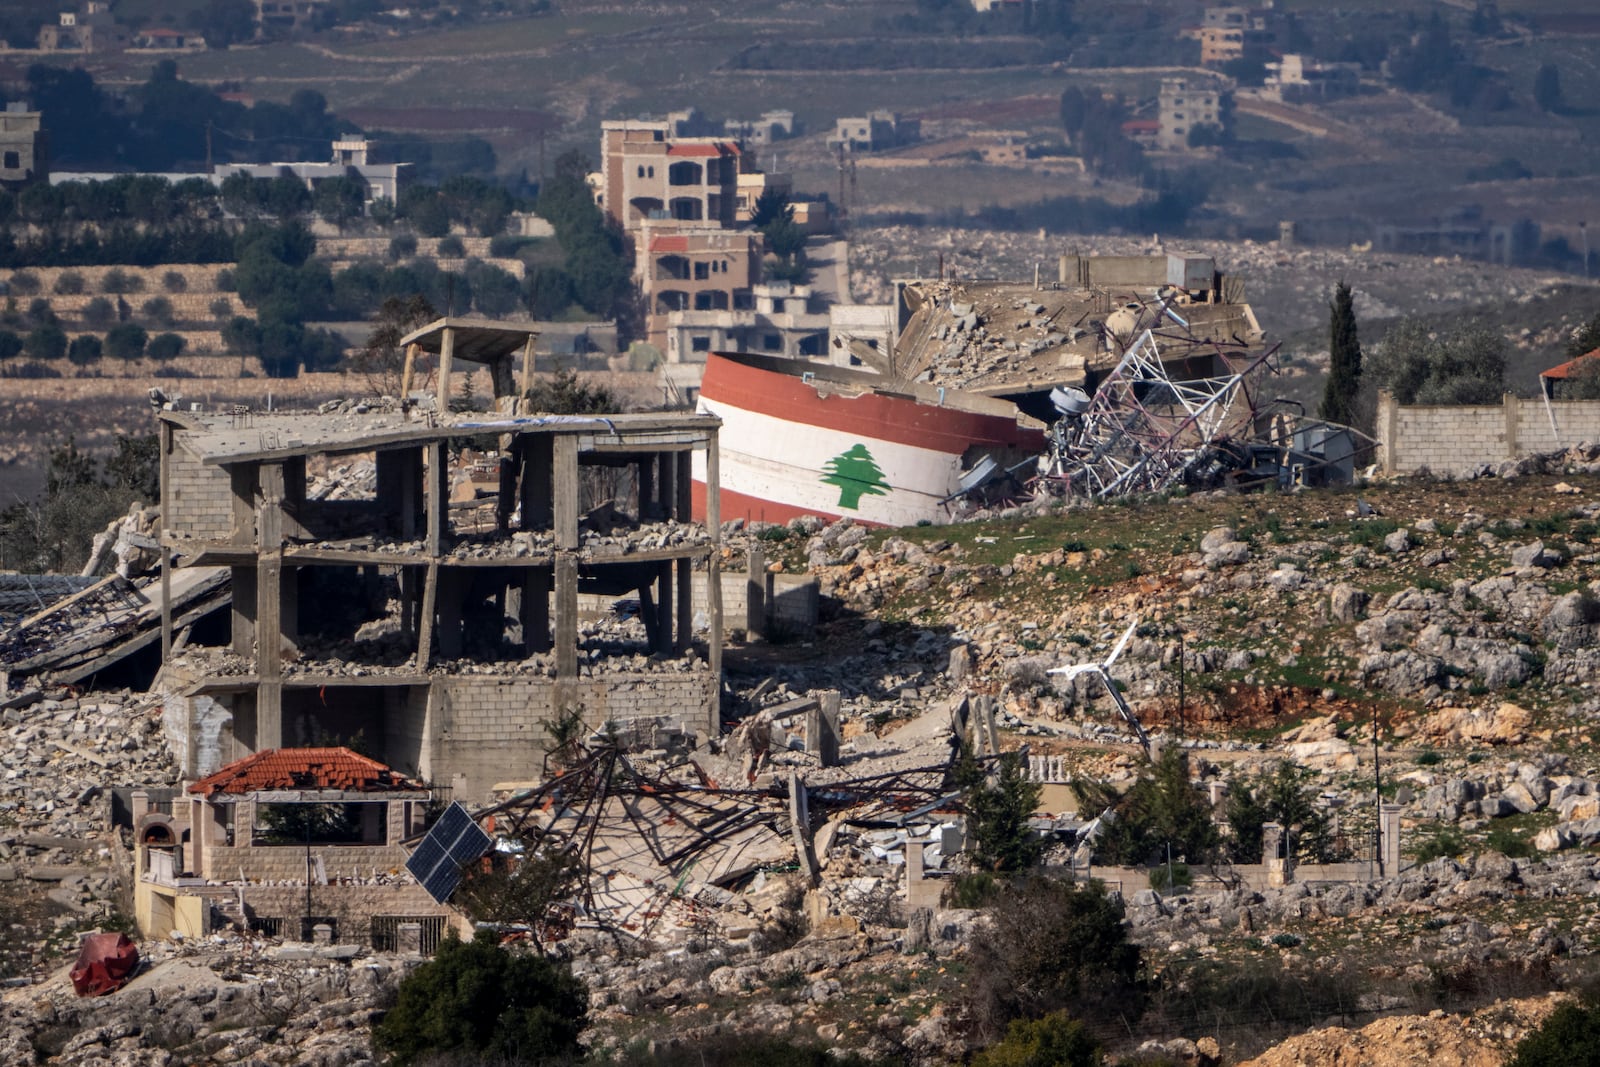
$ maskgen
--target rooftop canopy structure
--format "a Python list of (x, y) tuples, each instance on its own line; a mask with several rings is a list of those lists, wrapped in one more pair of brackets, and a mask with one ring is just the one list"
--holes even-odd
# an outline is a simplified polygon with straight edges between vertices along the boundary
[[(441, 410), (447, 406), (453, 361), (459, 360), (486, 365), (490, 370), (495, 398), (520, 394), (530, 389), (534, 359), (534, 344), (539, 334), (533, 323), (516, 324), (477, 318), (446, 316), (406, 335), (400, 342), (406, 351), (406, 367), (402, 393), (408, 393), (415, 354), (421, 350), (439, 356), (437, 391)], [(520, 380), (513, 384), (513, 367), (518, 352), (522, 355)]]

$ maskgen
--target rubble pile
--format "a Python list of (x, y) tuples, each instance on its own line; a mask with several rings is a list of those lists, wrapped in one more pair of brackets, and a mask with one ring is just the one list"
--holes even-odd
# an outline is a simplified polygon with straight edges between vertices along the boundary
[(7, 1000), (0, 1018), (0, 1061), (29, 1064), (46, 1055), (63, 1067), (159, 1067), (176, 1062), (335, 1065), (346, 1067), (372, 1063), (369, 1027), (392, 997), (400, 979), (418, 961), (357, 953), (347, 946), (319, 949), (272, 945), (247, 939), (219, 936), (180, 945), (145, 943), (146, 959), (131, 985), (101, 998), (75, 998), (64, 973)]

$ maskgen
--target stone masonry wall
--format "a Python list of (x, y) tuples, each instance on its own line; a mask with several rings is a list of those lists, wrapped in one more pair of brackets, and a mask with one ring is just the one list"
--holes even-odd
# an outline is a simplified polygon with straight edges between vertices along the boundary
[[(304, 882), (307, 867), (306, 850), (303, 846), (256, 846), (226, 847), (213, 845), (208, 849), (211, 877), (217, 880), (235, 880), (242, 876), (250, 882)], [(322, 859), (326, 875), (330, 880), (354, 875), (364, 879), (370, 877), (374, 868), (379, 872), (395, 872), (402, 869), (407, 853), (399, 846), (314, 845), (310, 849), (311, 855)]]
[(232, 536), (233, 512), (231, 483), (228, 471), (223, 467), (205, 464), (180, 446), (173, 449), (169, 459), (170, 515), (165, 517), (164, 527), (174, 534), (200, 539), (226, 540)]
[(1552, 401), (1548, 409), (1541, 398), (1518, 398), (1507, 394), (1502, 404), (1478, 406), (1401, 406), (1387, 393), (1380, 394), (1378, 416), (1379, 460), (1385, 473), (1404, 475), (1424, 467), (1439, 474), (1462, 474), (1480, 466), (1573, 446), (1583, 441), (1600, 441), (1600, 400)]

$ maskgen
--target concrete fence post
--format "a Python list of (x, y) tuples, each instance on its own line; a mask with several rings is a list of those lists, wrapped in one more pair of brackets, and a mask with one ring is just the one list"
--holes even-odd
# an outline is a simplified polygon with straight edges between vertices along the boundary
[(1502, 402), (1504, 414), (1505, 459), (1514, 460), (1519, 459), (1518, 422), (1518, 401), (1515, 395), (1509, 392), (1504, 392)]

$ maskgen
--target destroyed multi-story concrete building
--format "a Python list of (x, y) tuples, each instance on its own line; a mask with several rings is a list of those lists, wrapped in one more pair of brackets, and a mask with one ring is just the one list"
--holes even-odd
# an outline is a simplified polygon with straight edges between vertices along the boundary
[[(682, 730), (704, 735), (717, 730), (721, 645), (716, 481), (705, 493), (706, 523), (690, 519), (690, 456), (701, 452), (709, 469), (717, 469), (717, 420), (693, 415), (540, 416), (512, 396), (519, 352), (525, 388), (532, 333), (498, 323), (444, 318), (405, 339), (419, 351), (438, 353), (437, 391), (428, 409), (344, 410), (307, 414), (162, 410), (162, 586), (171, 589), (193, 569), (226, 568), (231, 580), (231, 611), (219, 633), (180, 628), (169, 609), (162, 621), (168, 734), (186, 777), (204, 776), (230, 760), (272, 748), (357, 742), (390, 767), (453, 790), (458, 799), (481, 797), (495, 784), (540, 776), (549, 723), (575, 712), (592, 725), (668, 714)], [(493, 413), (451, 412), (452, 367), (460, 361), (487, 365), (496, 388)], [(453, 455), (467, 441), (497, 456), (486, 498), (452, 501)], [(619, 620), (586, 594), (636, 595), (637, 617)]]

